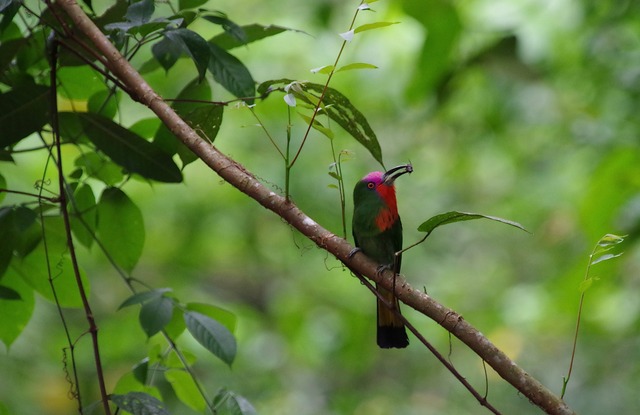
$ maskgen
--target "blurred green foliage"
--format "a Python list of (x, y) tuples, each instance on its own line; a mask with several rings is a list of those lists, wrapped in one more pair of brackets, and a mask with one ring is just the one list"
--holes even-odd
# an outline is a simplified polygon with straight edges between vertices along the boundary
[[(591, 275), (599, 278), (586, 294), (575, 365), (565, 400), (580, 414), (635, 413), (640, 409), (636, 391), (640, 388), (640, 251), (637, 244), (640, 227), (640, 124), (635, 110), (640, 107), (640, 5), (631, 1), (476, 0), (465, 2), (403, 0), (373, 2), (374, 12), (361, 12), (362, 22), (397, 21), (402, 23), (358, 35), (346, 46), (342, 63), (367, 62), (379, 69), (340, 72), (331, 81), (365, 116), (378, 137), (386, 163), (393, 165), (411, 160), (416, 172), (397, 181), (399, 208), (405, 228), (405, 245), (421, 238), (417, 226), (437, 213), (455, 210), (495, 215), (522, 223), (533, 235), (487, 221), (464, 222), (437, 229), (427, 242), (404, 254), (403, 271), (409, 282), (461, 314), (532, 375), (559, 394), (568, 366), (582, 280), (592, 247), (605, 233), (628, 234), (620, 258), (592, 266)], [(333, 259), (196, 161), (183, 169), (183, 184), (150, 184), (143, 180), (129, 180), (122, 189), (141, 211), (144, 222), (144, 248), (131, 276), (153, 288), (170, 287), (179, 301), (214, 304), (236, 313), (238, 352), (231, 370), (185, 334), (178, 339), (211, 398), (223, 386), (246, 397), (261, 414), (438, 414), (483, 413), (482, 407), (415, 341), (403, 351), (379, 350), (375, 344), (375, 301), (368, 291)], [(333, 63), (357, 2), (224, 0), (202, 6), (223, 11), (237, 24), (272, 24), (302, 30), (308, 34), (290, 31), (232, 50), (257, 82), (287, 78), (323, 83), (326, 76), (308, 70)], [(24, 294), (22, 311), (0, 300), (0, 319), (31, 317), (22, 333), (0, 357), (0, 414), (70, 414), (77, 408), (69, 397), (67, 345), (55, 307), (42, 296)], [(159, 335), (147, 339), (133, 307), (116, 310), (131, 293), (96, 245), (78, 248), (81, 264), (91, 284), (91, 299), (98, 325), (108, 388), (122, 394), (135, 384), (131, 370), (142, 358), (164, 353), (167, 345)], [(317, 222), (338, 234), (341, 229), (340, 201), (329, 172), (333, 160), (328, 138), (314, 131), (291, 175), (291, 198)], [(284, 187), (284, 164), (246, 106), (227, 106), (215, 144), (279, 193)], [(445, 354), (478, 390), (485, 390), (483, 362), (433, 322), (407, 309), (404, 314)], [(9, 189), (29, 191), (38, 180), (57, 182), (53, 168), (42, 178), (46, 158), (35, 152), (15, 152), (14, 163), (0, 163), (0, 174)], [(175, 97), (198, 75), (192, 62), (182, 57), (169, 72), (148, 65), (142, 74), (163, 97)], [(351, 151), (352, 157), (341, 166), (348, 191), (363, 174), (379, 166), (366, 149), (333, 124), (335, 149)], [(253, 111), (280, 144), (285, 141), (289, 109), (278, 94), (259, 101)], [(539, 413), (537, 409), (489, 370), (488, 399), (504, 413)], [(75, 346), (84, 397), (90, 402), (97, 397), (89, 338), (83, 336)], [(126, 127), (151, 116), (146, 110), (120, 96), (116, 120)], [(74, 84), (74, 79), (91, 76), (69, 68), (61, 77), (69, 98), (105, 91)], [(167, 384), (158, 387), (174, 413), (196, 413), (173, 397)], [(24, 276), (12, 267), (0, 280), (23, 295)], [(79, 309), (66, 310), (75, 336), (82, 335), (84, 318)], [(207, 39), (222, 32), (218, 26), (196, 21), (193, 29)], [(298, 116), (292, 118), (292, 138), (298, 144), (307, 126)], [(2, 206), (34, 202), (24, 195), (7, 194)], [(151, 59), (151, 46), (145, 46), (132, 62), (139, 66)], [(79, 155), (75, 148), (63, 147), (68, 172)], [(234, 98), (215, 83), (212, 98), (218, 101)], [(33, 149), (40, 141), (22, 140), (14, 150)], [(92, 2), (99, 15), (110, 2)], [(157, 3), (157, 12), (169, 14), (167, 3)], [(23, 51), (20, 62), (35, 58)], [(105, 188), (93, 183), (96, 196)]]

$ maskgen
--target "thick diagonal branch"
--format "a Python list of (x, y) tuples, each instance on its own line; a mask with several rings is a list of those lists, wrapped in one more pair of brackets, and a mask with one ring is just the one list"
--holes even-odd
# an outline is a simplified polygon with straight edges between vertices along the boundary
[[(392, 272), (387, 272), (381, 275), (376, 272), (378, 264), (359, 254), (349, 259), (349, 254), (353, 248), (348, 242), (323, 228), (290, 202), (266, 187), (241, 165), (220, 152), (207, 141), (198, 136), (196, 132), (174, 112), (172, 108), (154, 91), (85, 14), (74, 0), (59, 0), (57, 4), (63, 9), (73, 22), (77, 31), (85, 36), (105, 58), (107, 68), (126, 86), (133, 99), (149, 107), (170, 130), (205, 163), (221, 177), (242, 192), (281, 217), (320, 247), (329, 252), (355, 272), (365, 276), (391, 290)], [(494, 369), (497, 373), (531, 401), (549, 414), (574, 414), (566, 404), (543, 385), (519, 367), (477, 330), (452, 310), (440, 304), (425, 293), (413, 288), (400, 278), (395, 287), (398, 298), (404, 303), (434, 320), (473, 350)]]

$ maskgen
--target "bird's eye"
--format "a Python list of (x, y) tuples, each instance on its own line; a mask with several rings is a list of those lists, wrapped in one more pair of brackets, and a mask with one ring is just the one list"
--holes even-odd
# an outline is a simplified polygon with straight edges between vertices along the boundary
[(368, 182), (367, 186), (370, 190), (371, 189), (375, 188), (375, 184), (372, 182)]

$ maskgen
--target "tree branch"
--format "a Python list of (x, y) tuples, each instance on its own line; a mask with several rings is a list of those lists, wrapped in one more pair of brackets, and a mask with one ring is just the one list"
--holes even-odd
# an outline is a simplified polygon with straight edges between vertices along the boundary
[[(108, 68), (127, 88), (133, 99), (149, 107), (168, 128), (207, 165), (226, 181), (265, 207), (278, 215), (321, 248), (329, 252), (356, 273), (363, 275), (388, 289), (392, 289), (393, 272), (388, 271), (381, 274), (376, 272), (379, 265), (363, 255), (356, 255), (350, 258), (349, 254), (353, 248), (348, 242), (320, 226), (292, 203), (266, 187), (240, 164), (224, 155), (208, 142), (197, 135), (195, 131), (175, 113), (173, 109), (153, 90), (73, 0), (58, 0), (58, 4), (72, 20), (78, 31), (86, 36), (104, 56)], [(493, 368), (498, 374), (532, 402), (549, 414), (567, 415), (575, 412), (543, 385), (519, 367), (477, 330), (455, 312), (439, 303), (426, 294), (410, 286), (400, 275), (396, 280), (396, 296), (404, 303), (434, 320), (468, 346)]]

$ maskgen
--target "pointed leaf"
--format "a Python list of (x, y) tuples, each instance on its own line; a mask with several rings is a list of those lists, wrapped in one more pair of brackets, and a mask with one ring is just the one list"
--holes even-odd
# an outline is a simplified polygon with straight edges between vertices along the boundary
[(601, 262), (615, 258), (616, 258), (622, 255), (622, 253), (618, 253), (620, 254), (606, 254), (602, 255), (597, 258), (591, 260), (590, 264), (593, 265), (597, 264)]
[(194, 311), (207, 316), (224, 325), (231, 333), (235, 333), (237, 322), (237, 316), (230, 311), (223, 308), (208, 304), (192, 302), (185, 305), (188, 311)]
[(247, 36), (242, 27), (238, 25), (234, 22), (229, 19), (225, 13), (219, 12), (215, 12), (211, 15), (202, 15), (201, 17), (206, 20), (210, 22), (221, 26), (228, 35), (232, 37), (235, 41), (239, 42), (243, 45), (247, 43)]
[(146, 178), (162, 182), (175, 183), (182, 181), (182, 173), (171, 157), (154, 145), (136, 134), (106, 118), (97, 114), (85, 113), (78, 113), (85, 133), (97, 148), (108, 156), (115, 162), (130, 172), (139, 174)]
[(169, 37), (165, 37), (152, 46), (152, 53), (154, 57), (167, 72), (174, 64), (175, 64), (182, 54), (183, 50), (182, 42), (177, 42)]
[(155, 10), (154, 1), (152, 0), (141, 0), (131, 4), (128, 8), (125, 17), (127, 20), (135, 24), (143, 24), (149, 21), (151, 17)]
[[(338, 91), (329, 87), (324, 96), (322, 109), (332, 120), (336, 122), (346, 131), (370, 152), (374, 159), (384, 166), (381, 149), (375, 133), (362, 113), (350, 102), (348, 98)], [(324, 85), (307, 82), (299, 82), (288, 79), (281, 79), (263, 82), (257, 89), (259, 96), (265, 96), (274, 90), (283, 91), (286, 86), (294, 83), (306, 93), (312, 93), (314, 97), (318, 98), (324, 89)], [(309, 101), (304, 94), (297, 93), (296, 96)], [(290, 88), (288, 93), (296, 93), (296, 88)]]
[(14, 144), (34, 132), (39, 131), (48, 121), (50, 91), (48, 87), (33, 84), (16, 87), (4, 93), (0, 94), (0, 132), (0, 149)]
[(134, 415), (171, 415), (165, 407), (163, 402), (148, 394), (143, 392), (131, 392), (123, 395), (114, 394), (110, 396), (111, 401), (122, 410), (126, 411)]
[(590, 289), (594, 282), (600, 279), (596, 277), (591, 277), (582, 281), (579, 286), (579, 290), (581, 293), (585, 293), (588, 289)]
[(106, 156), (92, 152), (88, 152), (81, 155), (75, 160), (74, 164), (79, 167), (89, 176), (101, 181), (108, 186), (113, 186), (123, 181), (125, 176), (124, 175), (122, 167), (110, 161)]
[(224, 107), (220, 105), (211, 104), (209, 105), (202, 105), (192, 110), (184, 116), (185, 121), (196, 131), (202, 136), (212, 143), (213, 143), (219, 131), (222, 121), (224, 111)]
[(184, 314), (185, 322), (188, 330), (198, 342), (213, 354), (230, 366), (235, 358), (236, 352), (236, 341), (232, 333), (223, 325), (209, 317), (198, 312), (189, 311)]
[(139, 209), (128, 197), (124, 192), (117, 188), (105, 188), (98, 203), (98, 236), (103, 246), (115, 262), (125, 270), (130, 272), (135, 266), (142, 253), (145, 237), (145, 233), (142, 213)]
[(339, 72), (358, 69), (377, 69), (378, 67), (372, 64), (366, 63), (352, 63), (343, 66), (337, 69), (335, 73)]
[(21, 300), (21, 298), (20, 293), (15, 290), (12, 288), (2, 285), (0, 285), (0, 300)]
[(177, 29), (171, 30), (165, 32), (165, 37), (169, 38), (174, 41), (183, 45), (183, 50), (191, 57), (195, 64), (199, 74), (199, 80), (203, 79), (210, 61), (210, 51), (209, 44), (198, 34), (188, 29), (181, 28)]
[(497, 217), (473, 213), (450, 211), (433, 217), (424, 222), (418, 227), (418, 231), (423, 232), (430, 233), (438, 227), (441, 226), (452, 223), (480, 219), (486, 219), (499, 222), (505, 224), (518, 228), (526, 232), (528, 232), (522, 225), (516, 222)]
[(226, 32), (216, 36), (208, 41), (217, 45), (223, 49), (228, 50), (259, 40), (279, 34), (286, 31), (290, 31), (302, 33), (306, 33), (299, 30), (273, 25), (266, 26), (258, 24), (249, 24), (251, 25), (240, 26), (245, 35), (245, 41), (243, 42)]
[(251, 97), (255, 96), (255, 83), (249, 71), (243, 63), (235, 57), (214, 43), (209, 43), (209, 48), (211, 57), (208, 67), (214, 78), (218, 82), (227, 90), (238, 98), (251, 98), (244, 101), (249, 105), (253, 105), (254, 100)]
[(139, 315), (139, 320), (142, 327), (148, 337), (150, 337), (161, 331), (171, 320), (174, 307), (174, 301), (167, 297), (161, 296), (144, 303), (141, 308)]
[[(321, 123), (316, 119), (313, 120), (312, 128), (320, 132), (328, 138), (332, 140), (334, 137), (333, 131), (332, 130), (326, 127)], [(307, 124), (311, 123), (312, 118), (308, 116), (300, 113), (298, 113), (299, 116), (304, 119)]]
[(310, 72), (315, 73), (329, 74), (330, 73), (334, 70), (334, 66), (332, 65), (324, 65), (324, 66), (316, 68), (310, 70)]
[(194, 381), (192, 377), (188, 373), (183, 370), (172, 369), (164, 372), (165, 379), (169, 382), (180, 401), (198, 413), (204, 413), (207, 404)]
[(224, 391), (226, 395), (224, 398), (226, 407), (229, 414), (234, 415), (257, 415), (256, 410), (250, 402), (242, 396), (238, 395), (237, 393)]
[(172, 290), (171, 288), (160, 288), (141, 292), (134, 294), (126, 299), (118, 308), (118, 310), (132, 305), (139, 304), (155, 299)]
[(626, 237), (626, 235), (624, 236), (620, 236), (612, 234), (607, 234), (601, 238), (598, 242), (598, 246), (603, 247), (607, 247), (614, 246), (622, 242), (623, 242)]
[(385, 27), (393, 25), (400, 23), (401, 22), (374, 22), (376, 23), (372, 23), (364, 24), (354, 29), (354, 33), (358, 33), (369, 30)]

